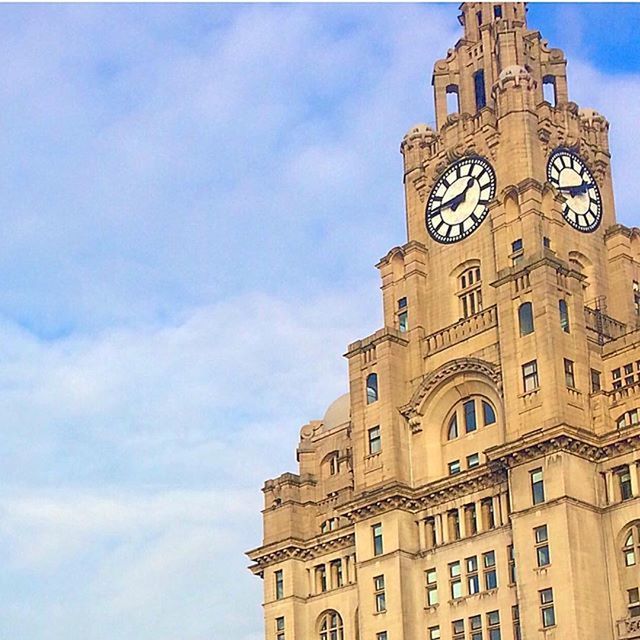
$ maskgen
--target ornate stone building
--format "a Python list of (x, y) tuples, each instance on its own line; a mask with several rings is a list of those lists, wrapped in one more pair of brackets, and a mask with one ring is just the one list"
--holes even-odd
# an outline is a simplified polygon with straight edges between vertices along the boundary
[(249, 553), (253, 572), (263, 578), (266, 640), (624, 640), (640, 639), (640, 230), (616, 223), (606, 118), (569, 100), (565, 56), (527, 27), (524, 3), (467, 3), (461, 5), (462, 38), (433, 69), (436, 127), (416, 126), (402, 140), (408, 240), (380, 260), (385, 327), (348, 347), (349, 392), (332, 403), (323, 418), (302, 427), (298, 449), (299, 470), (265, 482), (264, 544)]

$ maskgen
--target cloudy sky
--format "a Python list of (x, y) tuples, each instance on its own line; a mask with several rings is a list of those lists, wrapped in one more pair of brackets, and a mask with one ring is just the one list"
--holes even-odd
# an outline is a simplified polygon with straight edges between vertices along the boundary
[[(294, 468), (298, 428), (346, 389), (345, 345), (374, 331), (380, 323), (376, 260), (404, 239), (400, 139), (413, 124), (434, 121), (429, 82), (432, 66), (459, 37), (456, 5), (136, 5), (0, 5), (0, 285), (0, 464), (0, 637), (15, 640), (256, 640), (261, 638), (261, 581), (248, 573), (243, 552), (259, 544), (262, 480)], [(639, 5), (535, 5), (530, 6), (529, 22), (570, 55), (570, 98), (601, 111), (611, 120), (619, 219), (637, 225), (640, 99)]]

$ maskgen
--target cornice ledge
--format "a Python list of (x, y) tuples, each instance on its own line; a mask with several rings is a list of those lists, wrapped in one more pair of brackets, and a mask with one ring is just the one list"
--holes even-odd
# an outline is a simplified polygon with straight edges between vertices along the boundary
[(364, 349), (375, 346), (385, 342), (393, 342), (402, 346), (408, 346), (409, 340), (404, 337), (402, 333), (393, 327), (386, 326), (373, 334), (363, 339), (355, 341), (349, 345), (344, 357), (350, 358), (362, 352)]
[(403, 245), (394, 247), (388, 251), (388, 252), (384, 257), (380, 258), (378, 262), (375, 266), (378, 270), (385, 266), (397, 255), (404, 257), (412, 251), (417, 251), (427, 255), (428, 251), (427, 247), (422, 243), (416, 240), (411, 240)]
[(549, 251), (545, 252), (534, 257), (527, 261), (520, 263), (514, 267), (509, 267), (498, 272), (498, 278), (489, 284), (495, 288), (513, 281), (524, 273), (529, 273), (534, 270), (543, 266), (550, 266), (560, 271), (565, 275), (581, 280), (585, 280), (585, 276), (579, 272), (571, 268), (563, 261)]
[(420, 409), (424, 399), (432, 389), (448, 378), (455, 374), (470, 372), (480, 373), (491, 379), (501, 390), (502, 380), (500, 368), (491, 362), (476, 358), (459, 358), (446, 363), (425, 376), (420, 384), (413, 394), (409, 402), (399, 408), (400, 412), (409, 422), (420, 414)]
[[(247, 552), (246, 555), (254, 562), (249, 568), (255, 574), (261, 573), (265, 567), (291, 559), (306, 560), (320, 556), (332, 551), (346, 548), (355, 545), (355, 532), (349, 532), (339, 536), (310, 544), (296, 538), (292, 538)], [(281, 546), (284, 542), (288, 545)]]

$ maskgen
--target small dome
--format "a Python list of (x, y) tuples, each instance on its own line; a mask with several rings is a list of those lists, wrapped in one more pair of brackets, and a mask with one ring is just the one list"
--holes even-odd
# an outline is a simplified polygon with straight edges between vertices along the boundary
[(347, 423), (350, 419), (350, 393), (345, 393), (339, 397), (329, 405), (322, 420), (323, 426), (323, 430), (327, 430)]
[(605, 119), (600, 113), (593, 109), (589, 108), (583, 108), (579, 110), (579, 117), (584, 120), (592, 124), (597, 120), (604, 121)]
[(518, 65), (512, 65), (502, 70), (499, 76), (499, 80), (505, 80), (511, 78), (530, 77), (530, 75), (526, 68), (522, 66)]
[(404, 140), (412, 140), (427, 137), (432, 137), (436, 135), (435, 131), (425, 124), (417, 124), (408, 131), (404, 137)]

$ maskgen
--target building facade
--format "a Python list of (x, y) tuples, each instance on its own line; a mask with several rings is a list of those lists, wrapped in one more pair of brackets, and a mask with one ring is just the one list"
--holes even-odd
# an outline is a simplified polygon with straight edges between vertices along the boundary
[(569, 100), (565, 56), (527, 26), (524, 3), (467, 3), (461, 5), (462, 38), (433, 69), (436, 128), (418, 125), (402, 139), (408, 240), (379, 261), (385, 327), (348, 347), (349, 392), (332, 403), (323, 418), (302, 427), (297, 451), (299, 470), (265, 482), (264, 543), (248, 554), (263, 583), (266, 640), (639, 640), (640, 631), (640, 230), (616, 223), (606, 118)]

